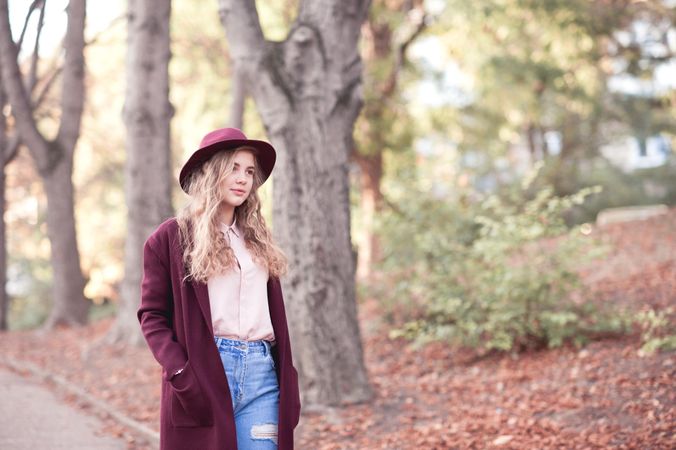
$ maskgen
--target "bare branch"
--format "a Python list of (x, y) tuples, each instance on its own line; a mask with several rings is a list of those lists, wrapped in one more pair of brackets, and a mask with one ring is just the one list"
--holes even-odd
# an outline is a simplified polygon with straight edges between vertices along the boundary
[(32, 93), (34, 89), (37, 82), (37, 68), (39, 60), (39, 45), (42, 29), (43, 29), (45, 13), (44, 3), (43, 3), (38, 21), (36, 34), (32, 58), (31, 65), (26, 85), (26, 88), (29, 93)]
[(84, 80), (84, 34), (86, 10), (86, 0), (70, 0), (67, 10), (68, 22), (64, 44), (65, 56), (63, 68), (63, 81), (61, 97), (61, 120), (56, 140), (60, 143), (62, 148), (67, 152), (73, 152), (79, 135), (85, 95)]
[(127, 18), (127, 14), (121, 14), (115, 18), (109, 23), (107, 27), (101, 30), (94, 36), (92, 38), (85, 42), (85, 46), (93, 45), (105, 34), (112, 29), (117, 25), (126, 23)]
[(33, 105), (35, 109), (41, 106), (46, 97), (54, 83), (63, 70), (62, 66), (57, 67), (50, 73), (37, 96), (35, 98)]
[(382, 92), (383, 96), (388, 97), (392, 95), (396, 88), (400, 72), (406, 60), (406, 52), (410, 44), (423, 32), (427, 25), (428, 21), (428, 16), (424, 10), (422, 4), (409, 11), (407, 15), (409, 19), (409, 23), (414, 27), (408, 36), (400, 42), (396, 51), (394, 64)]
[(29, 97), (24, 87), (21, 73), (18, 65), (17, 56), (18, 51), (12, 39), (7, 0), (0, 0), (0, 67), (2, 71), (2, 79), (16, 122), (16, 128), (22, 140), (30, 150), (36, 163), (38, 170), (42, 173), (49, 170), (50, 165), (48, 157), (49, 153), (48, 143), (38, 130), (33, 116)]
[(15, 133), (10, 138), (7, 142), (7, 146), (4, 153), (4, 166), (8, 165), (16, 156), (20, 147), (21, 141), (19, 135)]
[(25, 19), (21, 34), (17, 44), (17, 49), (21, 49), (29, 21), (32, 14), (38, 7), (42, 7), (44, 9), (44, 0), (34, 0), (30, 6), (27, 14)]

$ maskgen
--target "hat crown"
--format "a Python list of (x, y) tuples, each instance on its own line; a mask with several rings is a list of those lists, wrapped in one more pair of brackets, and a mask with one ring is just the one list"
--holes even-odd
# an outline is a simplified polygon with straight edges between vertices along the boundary
[(270, 143), (264, 141), (248, 139), (242, 131), (236, 128), (222, 128), (210, 132), (202, 138), (200, 148), (195, 151), (184, 165), (179, 175), (179, 181), (183, 190), (187, 192), (188, 184), (191, 174), (197, 170), (214, 155), (220, 151), (237, 148), (241, 146), (246, 146), (256, 149), (256, 158), (263, 176), (262, 182), (264, 182), (270, 175), (274, 167), (276, 159), (276, 152)]
[(222, 128), (210, 132), (204, 136), (200, 144), (200, 148), (204, 148), (210, 145), (221, 142), (233, 140), (246, 140), (247, 138), (245, 134), (240, 130), (236, 128)]

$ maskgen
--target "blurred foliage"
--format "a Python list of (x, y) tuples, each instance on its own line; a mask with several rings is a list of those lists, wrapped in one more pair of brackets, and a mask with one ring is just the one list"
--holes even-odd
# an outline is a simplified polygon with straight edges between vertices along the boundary
[(676, 127), (673, 82), (661, 87), (655, 81), (656, 73), (674, 62), (673, 36), (676, 11), (663, 0), (590, 2), (583, 0), (480, 0), (472, 2), (448, 0), (427, 32), (426, 52), (421, 50), (412, 61), (424, 83), (435, 85), (442, 98), (428, 98), (420, 88), (409, 95), (418, 131), (427, 137), (436, 132), (445, 138), (447, 151), (459, 152), (457, 173), (484, 192), (497, 192), (514, 182), (537, 160), (546, 160), (546, 184), (553, 186), (558, 196), (568, 195), (591, 184), (600, 184), (607, 188), (591, 202), (567, 214), (569, 223), (590, 220), (597, 211), (606, 207), (657, 202), (674, 204), (673, 165), (629, 174), (622, 173), (602, 160), (601, 150), (605, 147), (613, 151), (629, 136), (641, 141), (649, 136), (662, 135), (676, 148)]
[(8, 274), (12, 281), (7, 288), (11, 298), (8, 313), (8, 325), (10, 330), (34, 328), (40, 325), (47, 317), (51, 307), (49, 302), (51, 287), (51, 268), (47, 259), (32, 260), (21, 258), (17, 259), (10, 257), (9, 262), (12, 268)]
[(553, 185), (559, 194), (568, 195), (586, 187), (598, 185), (603, 187), (603, 191), (589, 198), (585, 203), (575, 206), (563, 215), (569, 225), (595, 221), (597, 214), (607, 208), (640, 205), (661, 204), (676, 205), (676, 156), (672, 153), (665, 164), (650, 168), (640, 168), (628, 173), (623, 171), (602, 157), (590, 158), (576, 164), (557, 158), (547, 158), (541, 174), (535, 181), (534, 186), (540, 188)]
[[(660, 1), (636, 2), (623, 1), (593, 2), (582, 0), (505, 0), (501, 1), (483, 0), (471, 2), (449, 0), (440, 19), (438, 34), (449, 58), (457, 63), (468, 79), (464, 105), (460, 102), (456, 119), (450, 124), (461, 150), (487, 152), (495, 157), (504, 155), (509, 147), (532, 137), (531, 150), (540, 153), (551, 152), (544, 141), (547, 130), (561, 132), (561, 157), (595, 156), (600, 145), (617, 134), (618, 129), (606, 130), (603, 126), (610, 122), (623, 127), (625, 132), (644, 134), (675, 130), (673, 118), (665, 120), (673, 111), (673, 100), (667, 96), (646, 101), (646, 97), (610, 92), (608, 81), (614, 75), (629, 75), (635, 78), (649, 78), (664, 59), (649, 54), (642, 46), (657, 45), (673, 24), (676, 14)], [(637, 23), (655, 32), (639, 41), (641, 34), (633, 29)]]
[(354, 138), (357, 151), (365, 156), (388, 152), (401, 152), (411, 148), (415, 134), (415, 122), (412, 118), (409, 106), (402, 94), (407, 86), (414, 82), (419, 78), (414, 67), (408, 66), (404, 68), (397, 65), (396, 57), (403, 44), (402, 40), (410, 38), (405, 33), (411, 33), (407, 17), (409, 6), (404, 2), (397, 1), (377, 0), (372, 3), (367, 22), (363, 28), (363, 36), (361, 44), (361, 53), (364, 65), (363, 80), (363, 89), (364, 105), (355, 124)]
[(662, 350), (667, 351), (676, 349), (676, 335), (671, 327), (673, 322), (669, 320), (669, 316), (674, 314), (674, 308), (669, 308), (663, 311), (656, 311), (652, 309), (640, 312), (635, 320), (641, 330), (641, 339), (642, 345), (639, 354), (643, 356), (649, 355)]
[(9, 207), (5, 213), (4, 218), (7, 228), (7, 290), (10, 300), (8, 311), (8, 325), (10, 329), (32, 328), (40, 324), (47, 316), (50, 306), (51, 275), (50, 246), (46, 233), (45, 213), (46, 207), (44, 194), (28, 152), (22, 149), (7, 171), (6, 192), (6, 202)]
[(95, 304), (90, 308), (89, 313), (89, 320), (90, 322), (113, 316), (117, 313), (117, 307), (115, 303), (108, 301), (106, 301), (100, 304)]
[(603, 250), (589, 234), (589, 225), (568, 229), (562, 214), (575, 205), (581, 205), (588, 196), (601, 191), (597, 186), (563, 197), (554, 196), (552, 187), (532, 191), (533, 174), (505, 200), (496, 195), (489, 195), (466, 206), (432, 198), (416, 190), (404, 203), (407, 208), (384, 215), (382, 227), (387, 250), (383, 268), (396, 282), (393, 291), (388, 284), (388, 295), (400, 299), (411, 299), (418, 308), (419, 318), (392, 332), (392, 336), (405, 336), (423, 341), (439, 339), (486, 350), (494, 349), (503, 351), (561, 345), (568, 340), (580, 345), (597, 333), (624, 330), (625, 322), (621, 316), (601, 309), (585, 299), (576, 270), (584, 262), (600, 256)]

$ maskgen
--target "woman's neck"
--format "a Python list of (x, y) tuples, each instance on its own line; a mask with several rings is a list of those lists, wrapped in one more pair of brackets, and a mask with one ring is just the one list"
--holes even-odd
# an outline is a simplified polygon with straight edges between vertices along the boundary
[(221, 210), (220, 215), (220, 220), (227, 225), (232, 225), (232, 224), (234, 220), (234, 208), (223, 207)]

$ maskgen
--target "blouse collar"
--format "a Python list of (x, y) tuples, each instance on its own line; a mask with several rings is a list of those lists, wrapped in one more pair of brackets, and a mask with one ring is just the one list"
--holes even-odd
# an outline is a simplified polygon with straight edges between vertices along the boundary
[(235, 217), (232, 224), (228, 226), (228, 225), (221, 221), (220, 224), (220, 229), (226, 236), (228, 231), (232, 231), (237, 237), (241, 237), (241, 232), (236, 223), (236, 219)]

